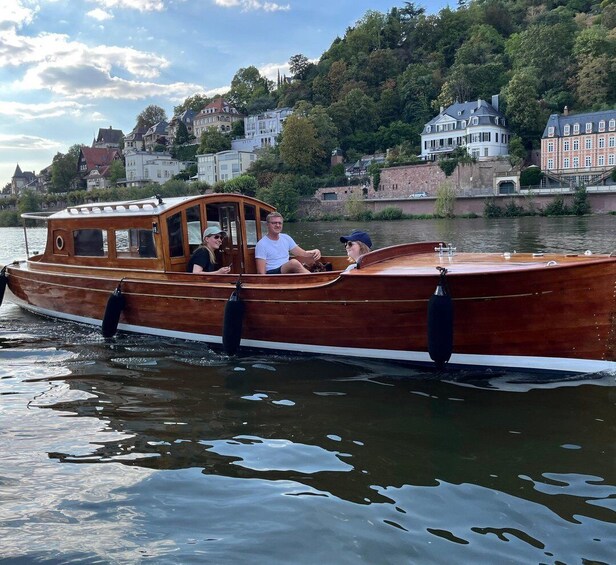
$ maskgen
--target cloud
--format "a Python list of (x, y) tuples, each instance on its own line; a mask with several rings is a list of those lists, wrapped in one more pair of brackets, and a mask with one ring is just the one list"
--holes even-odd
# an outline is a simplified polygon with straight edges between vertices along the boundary
[(156, 11), (164, 11), (165, 5), (163, 0), (87, 0), (91, 3), (94, 3), (100, 6), (110, 9), (118, 8), (119, 9), (133, 9), (141, 12)]
[(99, 8), (98, 8), (95, 9), (90, 11), (85, 14), (90, 17), (99, 21), (103, 21), (105, 20), (112, 19), (114, 15)]
[(36, 136), (31, 136), (19, 134), (0, 134), (0, 149), (5, 150), (12, 150), (16, 149), (29, 151), (52, 150), (58, 149), (65, 145), (56, 141)]
[(84, 110), (90, 107), (86, 104), (81, 104), (77, 102), (64, 100), (55, 102), (45, 103), (27, 103), (4, 101), (0, 104), (0, 116), (3, 115), (23, 121), (28, 121), (68, 116), (81, 116)]
[(279, 72), (281, 77), (284, 75), (289, 76), (291, 75), (288, 62), (284, 63), (269, 63), (262, 66), (258, 68), (260, 75), (265, 77), (270, 80), (276, 82)]
[(2, 2), (0, 13), (0, 30), (10, 29), (31, 23), (38, 9), (32, 9), (24, 7), (19, 1), (12, 1), (7, 2)]
[(283, 11), (288, 11), (291, 9), (290, 4), (282, 5), (272, 2), (262, 2), (258, 0), (214, 0), (215, 5), (225, 8), (240, 8), (242, 12), (261, 10), (268, 12)]

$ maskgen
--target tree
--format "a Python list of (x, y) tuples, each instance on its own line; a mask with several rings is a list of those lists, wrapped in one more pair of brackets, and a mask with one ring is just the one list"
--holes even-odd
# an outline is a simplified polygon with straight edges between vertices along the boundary
[(281, 137), (281, 141), (279, 147), (280, 156), (288, 169), (296, 173), (312, 174), (319, 169), (320, 163), (324, 156), (322, 147), (320, 145), (317, 136), (317, 131), (313, 123), (308, 118), (292, 115), (286, 118)]
[(198, 113), (200, 111), (212, 101), (212, 98), (208, 97), (203, 94), (196, 94), (185, 99), (183, 103), (179, 105), (174, 107), (174, 116), (178, 116), (182, 114), (186, 110), (190, 109)]
[(508, 117), (510, 124), (522, 139), (526, 147), (529, 147), (533, 139), (540, 137), (547, 117), (538, 102), (538, 79), (536, 75), (536, 69), (528, 68), (517, 71), (506, 86), (501, 91), (503, 100), (505, 104), (505, 113)]
[(19, 197), (18, 206), (17, 206), (19, 214), (30, 212), (35, 212), (40, 210), (41, 198), (34, 191), (28, 190), (24, 190)]
[(180, 120), (178, 124), (178, 127), (173, 141), (173, 145), (182, 145), (189, 142), (190, 136), (187, 128), (184, 122)]
[(200, 143), (198, 151), (199, 154), (206, 154), (215, 153), (231, 149), (231, 139), (229, 135), (218, 130), (212, 127), (207, 129), (201, 134)]
[(114, 160), (109, 167), (109, 179), (113, 186), (117, 186), (117, 180), (126, 178), (126, 172), (124, 164), (121, 160)]
[(226, 182), (223, 187), (222, 192), (231, 193), (238, 193), (250, 196), (255, 196), (258, 188), (258, 184), (256, 178), (248, 174), (244, 174)]
[(228, 101), (240, 111), (245, 111), (250, 102), (258, 98), (265, 97), (269, 95), (272, 91), (274, 86), (273, 82), (262, 76), (256, 67), (250, 66), (248, 67), (239, 69), (232, 79), (230, 90), (227, 96)]
[(287, 175), (279, 175), (273, 181), (270, 186), (259, 189), (256, 197), (274, 206), (283, 216), (288, 221), (292, 221), (296, 219), (299, 202), (299, 195), (294, 187), (292, 178)]
[(162, 121), (166, 121), (167, 117), (164, 109), (159, 106), (155, 105), (148, 105), (137, 117), (137, 127), (140, 127), (148, 129), (154, 125)]
[(79, 178), (78, 163), (79, 154), (83, 146), (79, 144), (72, 145), (66, 154), (57, 153), (52, 160), (52, 171), (51, 175), (52, 187), (52, 192), (67, 192), (75, 188), (74, 185), (76, 180)]
[(297, 54), (292, 56), (289, 60), (289, 69), (295, 79), (299, 80), (303, 80), (306, 76), (311, 67), (314, 67), (314, 64), (310, 62), (308, 58), (301, 54)]

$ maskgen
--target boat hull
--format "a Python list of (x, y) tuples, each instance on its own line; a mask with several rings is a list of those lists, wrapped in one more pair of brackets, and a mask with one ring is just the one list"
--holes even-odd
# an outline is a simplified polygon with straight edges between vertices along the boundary
[[(548, 261), (510, 270), (455, 269), (455, 262), (447, 279), (454, 306), (454, 343), (450, 366), (490, 367), (575, 373), (616, 369), (616, 261), (596, 260), (566, 262), (547, 268)], [(419, 364), (432, 364), (427, 347), (427, 305), (439, 279), (436, 270), (401, 268), (399, 262), (385, 263), (352, 274), (327, 273), (304, 276), (261, 277), (257, 275), (242, 276), (241, 297), (245, 304), (241, 346), (245, 347), (393, 360)], [(31, 261), (8, 267), (10, 291), (19, 305), (37, 313), (100, 326), (109, 296), (121, 279), (126, 305), (119, 322), (119, 330), (221, 344), (225, 304), (235, 288), (235, 275), (198, 277), (176, 273), (140, 275), (110, 270), (81, 272), (77, 269), (56, 268)]]

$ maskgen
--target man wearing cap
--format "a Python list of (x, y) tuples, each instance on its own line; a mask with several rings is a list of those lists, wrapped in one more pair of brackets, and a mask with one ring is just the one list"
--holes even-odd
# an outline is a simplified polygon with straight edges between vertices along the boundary
[(226, 233), (218, 227), (209, 227), (204, 231), (202, 244), (192, 255), (187, 266), (187, 271), (191, 273), (225, 274), (230, 272), (230, 267), (227, 266), (219, 267), (216, 260), (216, 252), (221, 246)]
[(365, 231), (355, 230), (349, 235), (340, 237), (340, 241), (345, 244), (346, 251), (349, 259), (352, 263), (344, 270), (346, 272), (356, 268), (359, 257), (371, 251), (372, 243), (370, 236)]
[[(282, 215), (277, 212), (269, 213), (266, 219), (268, 232), (257, 244), (255, 250), (257, 274), (275, 274), (310, 273), (296, 257), (312, 261), (318, 261), (321, 256), (320, 250), (316, 249), (306, 251), (299, 247), (291, 237), (282, 233), (283, 223)], [(289, 254), (293, 254), (294, 258), (289, 259)]]

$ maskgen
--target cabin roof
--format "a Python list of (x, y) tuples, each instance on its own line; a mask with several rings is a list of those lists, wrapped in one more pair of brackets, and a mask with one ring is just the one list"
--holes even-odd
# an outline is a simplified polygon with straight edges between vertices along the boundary
[(271, 206), (256, 199), (238, 194), (222, 193), (218, 194), (174, 197), (161, 197), (153, 196), (147, 199), (93, 203), (71, 206), (50, 215), (46, 219), (82, 219), (90, 217), (131, 217), (157, 216), (186, 203), (195, 200), (218, 201), (222, 200), (237, 201), (238, 199), (260, 204), (264, 207), (271, 208)]

